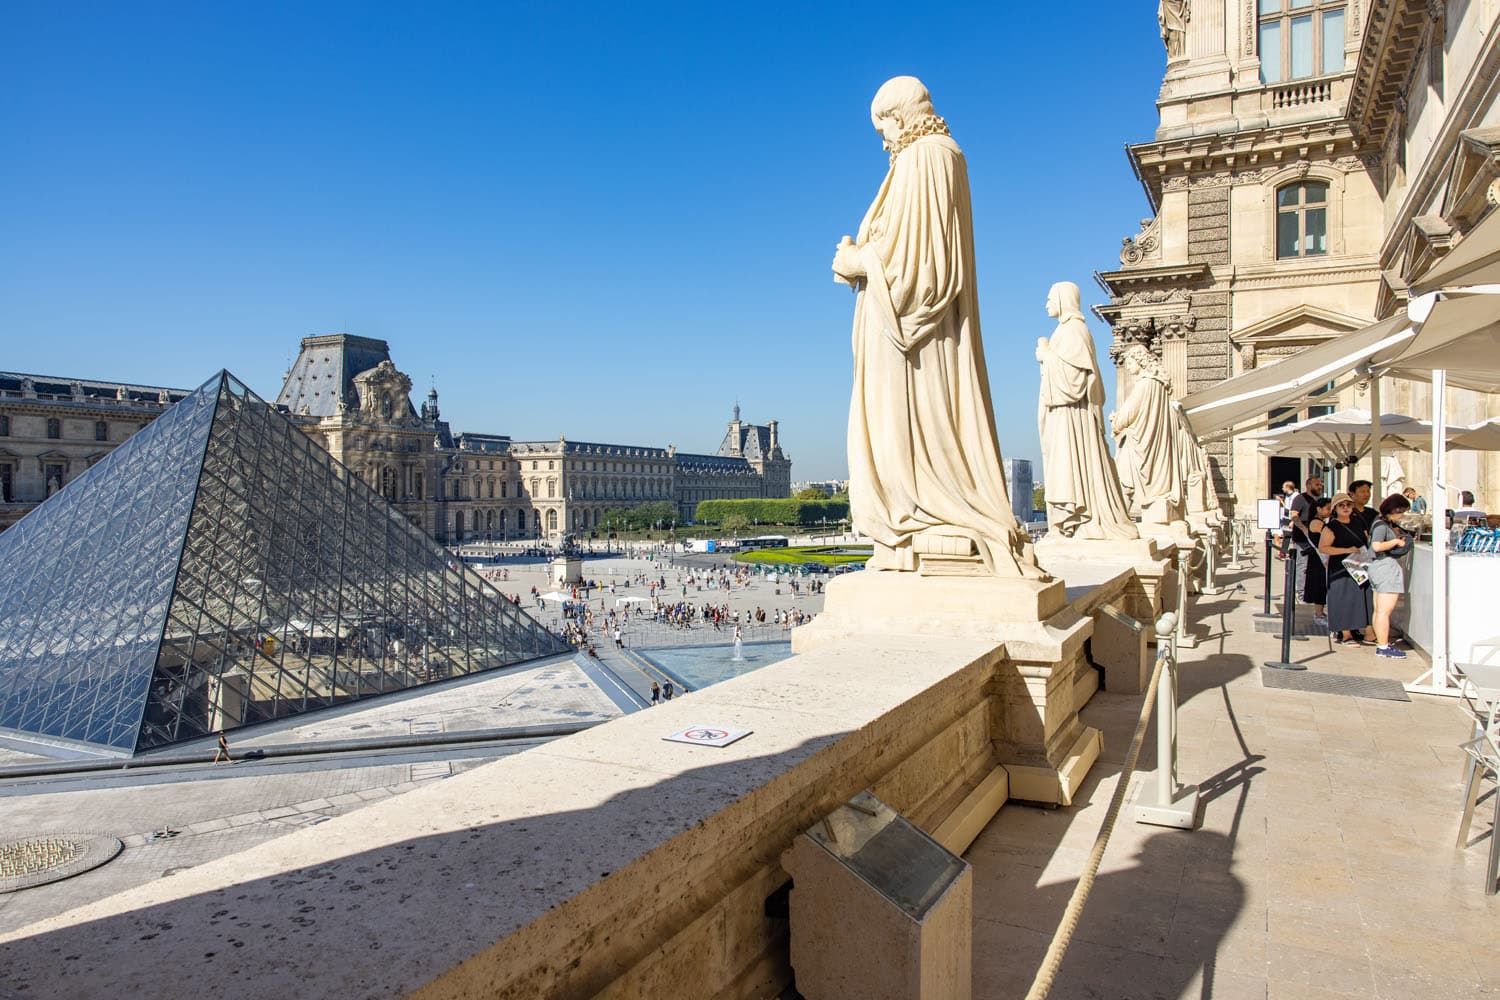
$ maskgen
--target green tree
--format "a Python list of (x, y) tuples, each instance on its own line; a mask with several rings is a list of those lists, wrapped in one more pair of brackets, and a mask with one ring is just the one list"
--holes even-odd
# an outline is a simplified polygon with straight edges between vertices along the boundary
[(1045, 493), (1043, 484), (1036, 484), (1032, 490), (1032, 505), (1031, 509), (1034, 511), (1045, 510)]
[(798, 500), (823, 501), (829, 498), (822, 490), (813, 487), (809, 487), (798, 491), (792, 498)]

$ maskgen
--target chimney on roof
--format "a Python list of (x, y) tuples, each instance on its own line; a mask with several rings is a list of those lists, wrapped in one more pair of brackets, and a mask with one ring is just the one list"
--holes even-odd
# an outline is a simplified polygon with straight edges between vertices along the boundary
[(778, 421), (774, 419), (769, 421), (768, 425), (769, 429), (769, 444), (772, 454), (779, 448), (778, 433)]

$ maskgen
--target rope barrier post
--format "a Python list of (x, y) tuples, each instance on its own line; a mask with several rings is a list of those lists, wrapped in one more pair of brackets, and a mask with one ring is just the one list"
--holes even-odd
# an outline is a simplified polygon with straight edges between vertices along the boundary
[(1222, 592), (1216, 582), (1217, 540), (1214, 528), (1210, 526), (1205, 529), (1204, 540), (1206, 562), (1205, 566), (1204, 581), (1199, 591), (1201, 595), (1216, 596)]
[(1240, 572), (1243, 568), (1241, 561), (1244, 548), (1244, 527), (1242, 521), (1237, 517), (1229, 520), (1230, 538), (1230, 561), (1225, 568), (1232, 572)]
[(1253, 617), (1260, 618), (1272, 618), (1278, 616), (1271, 610), (1272, 590), (1272, 564), (1274, 552), (1272, 532), (1268, 529), (1265, 534), (1265, 543), (1263, 581), (1263, 607), (1262, 611), (1254, 613)]
[(1177, 608), (1175, 618), (1175, 631), (1173, 635), (1173, 647), (1196, 648), (1197, 640), (1187, 632), (1188, 575), (1191, 571), (1189, 557), (1196, 548), (1190, 549), (1186, 555), (1180, 545), (1177, 550)]
[(1159, 638), (1158, 659), (1165, 659), (1157, 673), (1156, 712), (1158, 766), (1154, 783), (1143, 783), (1135, 805), (1135, 818), (1137, 823), (1191, 830), (1195, 827), (1200, 794), (1197, 786), (1181, 786), (1177, 780), (1177, 664), (1175, 635), (1179, 622), (1169, 612), (1156, 622), (1156, 631)]
[(1294, 547), (1287, 555), (1283, 597), (1281, 644), (1281, 656), (1279, 661), (1265, 661), (1264, 666), (1276, 669), (1301, 671), (1307, 668), (1303, 665), (1292, 661), (1290, 651), (1295, 619), (1295, 585), (1296, 561), (1299, 556), (1298, 550)]

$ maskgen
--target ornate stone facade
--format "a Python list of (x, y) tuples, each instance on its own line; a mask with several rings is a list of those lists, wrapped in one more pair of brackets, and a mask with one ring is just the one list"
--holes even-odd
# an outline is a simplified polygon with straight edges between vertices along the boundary
[(10, 525), (69, 482), (187, 393), (183, 390), (18, 373), (0, 372), (0, 531)]
[[(419, 410), (411, 404), (412, 380), (393, 364), (386, 341), (341, 334), (305, 338), (275, 401), (299, 427), (394, 505), (409, 520), (440, 541), (531, 538), (551, 540), (596, 529), (606, 511), (654, 502), (673, 502), (682, 518), (690, 520), (702, 500), (790, 496), (790, 461), (780, 447), (778, 424), (756, 425), (741, 422), (738, 404), (717, 455), (679, 453), (676, 448), (551, 440), (518, 442), (504, 435), (452, 432), (440, 413), (438, 392), (432, 388)], [(188, 391), (0, 373), (0, 529), (16, 520)]]
[[(1406, 281), (1453, 245), (1484, 210), (1499, 171), (1500, 131), (1488, 82), (1500, 72), (1495, 5), (1389, 1), (1341, 4), (1323, 0), (1278, 14), (1248, 0), (1198, 0), (1182, 25), (1182, 54), (1168, 59), (1157, 103), (1161, 121), (1153, 140), (1131, 145), (1128, 153), (1154, 215), (1122, 243), (1119, 268), (1097, 275), (1111, 301), (1094, 309), (1112, 328), (1116, 364), (1123, 347), (1140, 342), (1162, 358), (1179, 398), (1382, 318), (1404, 305)], [(1257, 52), (1258, 25), (1280, 18), (1325, 16), (1343, 17), (1343, 46), (1329, 35), (1314, 55), (1313, 76), (1278, 72), (1279, 54)], [(1300, 469), (1272, 464), (1249, 443), (1220, 440), (1208, 444), (1220, 497), (1249, 500)], [(1420, 411), (1424, 389), (1406, 386), (1382, 408)], [(1351, 382), (1319, 405), (1365, 405), (1360, 385)], [(1459, 411), (1487, 415), (1485, 406), (1473, 402)]]

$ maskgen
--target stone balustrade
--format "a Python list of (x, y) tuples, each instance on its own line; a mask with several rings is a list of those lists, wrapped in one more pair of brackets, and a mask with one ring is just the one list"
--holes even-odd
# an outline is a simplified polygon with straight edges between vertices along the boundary
[[(0, 962), (10, 987), (32, 998), (159, 993), (165, 969), (213, 996), (623, 997), (698, 994), (725, 998), (775, 995), (790, 979), (781, 854), (801, 832), (860, 790), (867, 789), (960, 853), (1011, 793), (1003, 765), (1019, 732), (1051, 733), (1078, 726), (1077, 708), (1098, 683), (1082, 655), (1048, 667), (1013, 661), (1004, 646), (978, 637), (882, 635), (831, 644), (649, 710), (642, 711), (97, 902), (0, 938)], [(695, 724), (747, 729), (753, 734), (722, 750), (663, 741), (664, 736)], [(1129, 591), (1131, 574), (1117, 572), (1076, 595), (1094, 610)], [(1050, 683), (1034, 679), (1049, 669), (1060, 672)]]

